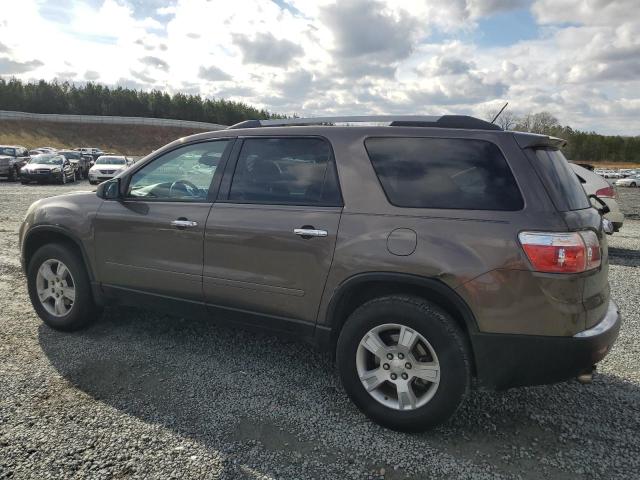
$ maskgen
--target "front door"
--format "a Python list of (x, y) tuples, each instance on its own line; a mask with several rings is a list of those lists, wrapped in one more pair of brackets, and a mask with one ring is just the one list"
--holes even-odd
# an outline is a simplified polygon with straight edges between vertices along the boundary
[(226, 169), (233, 172), (233, 177), (221, 191), (208, 219), (205, 233), (203, 286), (206, 301), (214, 305), (306, 322), (315, 323), (318, 308), (333, 256), (342, 206), (331, 147), (326, 140), (315, 137), (261, 138), (243, 139), (235, 167)]
[(212, 193), (221, 172), (217, 167), (222, 164), (233, 140), (224, 139), (186, 145), (164, 153), (127, 176), (126, 194), (122, 200), (105, 200), (99, 209), (95, 223), (96, 258), (101, 280), (105, 285), (195, 301), (202, 301), (203, 238), (206, 223), (213, 201)]

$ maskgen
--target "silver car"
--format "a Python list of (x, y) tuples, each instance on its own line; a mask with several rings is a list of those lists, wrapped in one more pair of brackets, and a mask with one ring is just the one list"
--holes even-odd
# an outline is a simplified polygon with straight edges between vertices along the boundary
[(620, 209), (615, 197), (615, 191), (609, 182), (599, 175), (574, 163), (570, 163), (571, 167), (576, 174), (581, 184), (587, 195), (594, 195), (604, 202), (610, 210), (605, 216), (613, 225), (614, 231), (618, 231), (622, 227), (624, 220), (624, 215)]
[(91, 184), (96, 184), (112, 178), (124, 169), (128, 167), (129, 164), (125, 156), (103, 155), (98, 157), (94, 165), (89, 169), (89, 180)]

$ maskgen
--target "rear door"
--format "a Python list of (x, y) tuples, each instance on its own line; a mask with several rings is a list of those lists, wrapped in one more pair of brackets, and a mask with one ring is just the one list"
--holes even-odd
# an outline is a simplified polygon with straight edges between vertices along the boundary
[(260, 138), (239, 139), (234, 162), (230, 164), (219, 195), (207, 222), (204, 247), (204, 296), (209, 304), (306, 322), (315, 323), (318, 307), (332, 259), (342, 208), (342, 203), (331, 146), (326, 139), (315, 137)]
[(213, 202), (216, 186), (222, 174), (217, 167), (223, 163), (234, 140), (221, 139), (182, 146), (163, 154), (125, 177), (126, 194), (121, 200), (105, 200), (99, 210), (95, 223), (96, 257), (102, 283), (111, 286), (141, 291), (195, 301), (202, 301), (203, 238), (206, 221)]

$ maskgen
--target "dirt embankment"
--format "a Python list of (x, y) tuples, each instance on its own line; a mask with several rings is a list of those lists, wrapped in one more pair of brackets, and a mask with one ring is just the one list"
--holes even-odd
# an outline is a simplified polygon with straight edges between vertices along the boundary
[(117, 125), (95, 124), (59, 123), (32, 121), (0, 121), (0, 144), (21, 145), (30, 149), (45, 146), (60, 148), (73, 148), (83, 146), (97, 147), (103, 150), (131, 156), (142, 156), (178, 138), (197, 133), (201, 134), (202, 130), (190, 128), (148, 126), (144, 125)]

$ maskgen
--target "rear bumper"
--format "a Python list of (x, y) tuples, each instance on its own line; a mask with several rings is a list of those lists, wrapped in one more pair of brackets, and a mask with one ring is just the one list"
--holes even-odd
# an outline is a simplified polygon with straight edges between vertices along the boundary
[(596, 326), (570, 337), (553, 337), (530, 335), (490, 334), (479, 333), (472, 336), (478, 378), (482, 384), (496, 388), (503, 388), (554, 383), (572, 378), (585, 371), (590, 370), (592, 366), (604, 358), (611, 348), (619, 333), (621, 317), (615, 303), (610, 301), (607, 311), (603, 319)]

